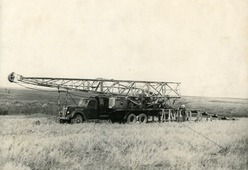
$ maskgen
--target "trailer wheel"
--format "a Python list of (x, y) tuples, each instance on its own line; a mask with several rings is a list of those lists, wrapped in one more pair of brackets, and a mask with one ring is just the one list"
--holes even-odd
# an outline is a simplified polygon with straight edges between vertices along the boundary
[(127, 122), (129, 124), (136, 123), (137, 121), (137, 119), (135, 114), (132, 113), (128, 115), (126, 123)]
[(147, 123), (148, 119), (147, 115), (143, 113), (142, 112), (139, 116), (139, 120), (138, 118), (139, 122), (140, 123)]
[(83, 123), (83, 118), (80, 114), (76, 114), (71, 120), (72, 125), (73, 124), (76, 124)]

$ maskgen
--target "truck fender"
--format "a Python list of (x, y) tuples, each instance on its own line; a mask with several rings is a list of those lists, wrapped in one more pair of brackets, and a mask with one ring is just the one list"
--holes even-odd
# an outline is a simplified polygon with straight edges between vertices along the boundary
[(82, 116), (85, 121), (86, 119), (86, 117), (84, 113), (79, 111), (73, 111), (71, 115), (71, 119), (72, 118), (77, 114), (78, 114)]

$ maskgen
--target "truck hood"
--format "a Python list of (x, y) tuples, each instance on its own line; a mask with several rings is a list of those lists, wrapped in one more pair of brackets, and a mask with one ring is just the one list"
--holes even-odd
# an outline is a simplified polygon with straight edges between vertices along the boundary
[(68, 107), (67, 105), (67, 111), (70, 111), (71, 112), (77, 109), (83, 109), (87, 107), (73, 105), (69, 105)]

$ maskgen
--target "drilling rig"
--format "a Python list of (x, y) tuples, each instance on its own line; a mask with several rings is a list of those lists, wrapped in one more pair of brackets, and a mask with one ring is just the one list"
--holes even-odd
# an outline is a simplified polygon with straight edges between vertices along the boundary
[(70, 78), (39, 77), (26, 77), (13, 72), (9, 74), (8, 79), (12, 83), (18, 83), (36, 86), (53, 88), (58, 90), (58, 95), (62, 92), (70, 93), (71, 91), (81, 93), (79, 92), (89, 93), (90, 97), (80, 99), (77, 105), (64, 105), (59, 112), (58, 120), (62, 123), (68, 122), (73, 123), (81, 123), (88, 120), (110, 120), (113, 122), (120, 122), (133, 123), (138, 122), (143, 123), (147, 123), (149, 118), (159, 117), (167, 111), (170, 112), (175, 108), (173, 106), (176, 100), (180, 98), (180, 82), (168, 82), (146, 81), (121, 80), (105, 79), (92, 79)]

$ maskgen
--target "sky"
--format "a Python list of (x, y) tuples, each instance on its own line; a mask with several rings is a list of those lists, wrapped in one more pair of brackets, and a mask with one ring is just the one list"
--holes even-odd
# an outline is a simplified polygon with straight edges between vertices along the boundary
[(101, 78), (125, 80), (168, 81), (181, 82), (181, 95), (196, 96), (229, 97), (240, 98), (248, 98), (248, 0), (152, 0), (117, 0), (37, 0), (0, 0), (0, 87), (18, 87), (8, 82), (7, 77), (9, 73), (14, 72), (29, 77), (59, 77), (82, 78)]

